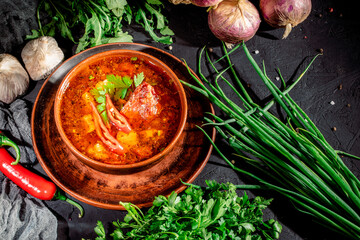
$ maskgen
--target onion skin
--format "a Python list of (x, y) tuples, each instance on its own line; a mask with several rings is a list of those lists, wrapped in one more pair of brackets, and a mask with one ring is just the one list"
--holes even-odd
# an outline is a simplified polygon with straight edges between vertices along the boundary
[(201, 7), (208, 7), (215, 6), (221, 2), (223, 0), (191, 0), (191, 3), (194, 5)]
[(260, 7), (262, 15), (265, 21), (271, 26), (277, 28), (285, 27), (285, 31), (283, 35), (283, 40), (288, 36), (292, 29), (294, 27), (303, 22), (309, 15), (311, 11), (312, 5), (311, 0), (260, 0)]
[(235, 44), (239, 43), (243, 41), (247, 41), (253, 37), (257, 31), (259, 27), (261, 22), (259, 12), (253, 4), (247, 0), (224, 0), (218, 4), (216, 8), (211, 8), (209, 12), (208, 19), (209, 28), (216, 37), (221, 40), (228, 44)]

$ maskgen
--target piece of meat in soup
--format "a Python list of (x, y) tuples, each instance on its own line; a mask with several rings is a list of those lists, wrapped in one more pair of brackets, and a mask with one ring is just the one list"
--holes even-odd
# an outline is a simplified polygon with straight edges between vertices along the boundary
[(150, 120), (158, 114), (160, 113), (161, 107), (159, 102), (159, 98), (156, 93), (154, 88), (149, 84), (147, 82), (143, 82), (138, 86), (132, 94), (129, 99), (121, 110), (120, 112), (126, 117), (133, 123), (137, 121), (141, 122)]

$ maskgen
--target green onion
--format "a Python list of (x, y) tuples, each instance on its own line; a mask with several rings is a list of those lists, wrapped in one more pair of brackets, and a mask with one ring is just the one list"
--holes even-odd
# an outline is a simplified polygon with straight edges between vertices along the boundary
[[(316, 126), (307, 115), (288, 94), (302, 78), (318, 55), (314, 57), (304, 71), (290, 86), (286, 87), (285, 80), (278, 69), (278, 73), (284, 87), (283, 92), (270, 80), (266, 73), (265, 65), (261, 68), (255, 61), (243, 42), (230, 51), (223, 45), (224, 56), (213, 62), (207, 50), (203, 48), (199, 54), (198, 69), (200, 79), (189, 70), (189, 73), (196, 82), (198, 86), (182, 81), (182, 83), (204, 95), (224, 113), (225, 117), (209, 114), (210, 118), (205, 118), (206, 125), (213, 125), (223, 140), (225, 140), (234, 151), (234, 156), (238, 157), (237, 161), (248, 164), (251, 168), (245, 170), (238, 167), (229, 160), (213, 142), (214, 148), (227, 163), (235, 170), (256, 180), (265, 187), (276, 191), (287, 197), (301, 211), (314, 217), (321, 224), (352, 239), (360, 239), (360, 182), (346, 166), (338, 154), (359, 159), (359, 157), (333, 149)], [(254, 69), (274, 98), (263, 107), (257, 104), (250, 96), (242, 84), (229, 55), (241, 47)], [(276, 102), (286, 114), (287, 120), (283, 121), (270, 112), (271, 108)], [(201, 67), (204, 53), (210, 71), (209, 76), (215, 76), (213, 82), (203, 74)], [(236, 99), (229, 98), (220, 86), (220, 81), (232, 90)], [(234, 80), (234, 85), (226, 78), (227, 76)]]

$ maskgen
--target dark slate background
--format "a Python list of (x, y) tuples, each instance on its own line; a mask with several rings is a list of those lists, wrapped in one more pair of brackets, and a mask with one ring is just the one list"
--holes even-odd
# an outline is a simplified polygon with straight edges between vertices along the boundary
[[(287, 39), (281, 40), (283, 29), (272, 29), (263, 21), (255, 37), (247, 42), (247, 46), (259, 63), (264, 60), (266, 64), (268, 75), (275, 78), (276, 74), (275, 70), (278, 66), (286, 80), (290, 81), (297, 77), (311, 58), (322, 48), (325, 54), (317, 59), (303, 79), (292, 92), (293, 97), (314, 121), (333, 147), (360, 156), (360, 21), (355, 7), (342, 1), (313, 0), (313, 7), (309, 18), (293, 30)], [(212, 47), (215, 53), (221, 53), (220, 43), (208, 29), (206, 9), (188, 5), (176, 5), (166, 4), (166, 14), (176, 35), (171, 50), (161, 44), (155, 43), (136, 25), (128, 29), (133, 36), (135, 42), (148, 44), (167, 51), (179, 58), (184, 58), (194, 70), (199, 49), (205, 45)], [(37, 28), (35, 16), (37, 1), (0, 0), (0, 53), (10, 53), (20, 58), (20, 52), (25, 43), (25, 35), (30, 33), (31, 29)], [(283, 224), (283, 232), (280, 239), (293, 240), (307, 239), (312, 240), (339, 239), (343, 238), (316, 224), (311, 217), (305, 216), (296, 211), (287, 200), (271, 192), (252, 192), (252, 194), (275, 198), (270, 208), (265, 211), (265, 218), (274, 217)], [(83, 204), (86, 213), (83, 219), (77, 219), (77, 212), (65, 203), (47, 201), (47, 205), (59, 219), (58, 239), (96, 238), (93, 230), (97, 220), (103, 221), (107, 229), (111, 229), (111, 221), (123, 218), (124, 212), (120, 211), (106, 210)], [(229, 181), (237, 185), (249, 181), (232, 170), (214, 152), (207, 165), (195, 182), (203, 186), (206, 179), (215, 179), (220, 182)], [(240, 50), (233, 57), (233, 61), (242, 78), (249, 84), (251, 90), (258, 96), (260, 101), (266, 99), (269, 95), (262, 83), (245, 59)], [(31, 105), (44, 81), (31, 82), (28, 92), (23, 98)], [(59, 43), (68, 58), (72, 55), (74, 47), (69, 42), (59, 38)], [(352, 169), (356, 176), (360, 177), (360, 164), (354, 160), (343, 158), (347, 165)], [(38, 163), (34, 169), (44, 173)], [(336, 126), (336, 131), (331, 130)], [(332, 100), (335, 104), (329, 104)]]

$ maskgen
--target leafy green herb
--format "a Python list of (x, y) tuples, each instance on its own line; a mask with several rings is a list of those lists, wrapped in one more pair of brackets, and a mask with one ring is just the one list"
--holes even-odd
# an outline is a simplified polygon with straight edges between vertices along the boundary
[(92, 95), (97, 103), (98, 103), (97, 108), (97, 109), (106, 125), (107, 124), (109, 123), (109, 120), (106, 113), (106, 101), (105, 95), (106, 91), (104, 89), (100, 88), (94, 88), (89, 91)]
[[(156, 42), (158, 42), (166, 44), (172, 44), (172, 40), (171, 35), (173, 35), (173, 31), (168, 31), (168, 27), (164, 24), (167, 22), (165, 18), (155, 6), (152, 6), (144, 1), (143, 5), (141, 5), (136, 1), (138, 8), (135, 14), (135, 21), (143, 27)], [(154, 29), (160, 30), (160, 34), (161, 33), (165, 35), (160, 37), (155, 33)], [(157, 4), (158, 1), (151, 1), (152, 3), (156, 5), (160, 5), (162, 3)], [(147, 15), (147, 12), (149, 12), (151, 16), (148, 19)], [(156, 25), (155, 27), (155, 23), (156, 21)]]
[(95, 239), (98, 240), (106, 240), (106, 234), (104, 228), (104, 227), (101, 221), (97, 221), (97, 225), (94, 229), (95, 233), (99, 236)]
[(127, 5), (127, 1), (125, 0), (105, 0), (106, 4), (110, 11), (111, 10), (113, 12), (116, 17), (122, 17), (125, 11), (125, 9)]
[[(263, 211), (270, 203), (272, 199), (267, 200), (259, 196), (250, 201), (245, 191), (243, 197), (238, 196), (236, 189), (242, 186), (236, 186), (230, 183), (220, 184), (215, 181), (206, 181), (208, 187), (202, 188), (196, 185), (190, 184), (183, 194), (171, 193), (169, 197), (161, 196), (157, 196), (154, 201), (152, 206), (145, 214), (133, 204), (129, 203), (121, 203), (128, 212), (123, 221), (119, 221), (112, 222), (116, 230), (110, 235), (115, 239), (186, 239), (190, 240), (194, 239), (215, 239), (278, 239), (283, 226), (273, 219), (263, 221)], [(99, 236), (103, 236), (104, 228), (100, 231), (95, 231)]]
[(144, 78), (144, 73), (142, 72), (134, 76), (134, 84), (136, 88), (138, 86), (143, 82)]
[(98, 104), (97, 109), (102, 117), (103, 120), (106, 124), (109, 121), (106, 112), (106, 92), (113, 100), (118, 101), (119, 99), (123, 99), (127, 96), (128, 90), (133, 84), (135, 88), (144, 80), (144, 73), (142, 72), (134, 76), (134, 81), (128, 76), (121, 77), (117, 75), (111, 74), (106, 76), (107, 81), (99, 87), (90, 89), (90, 93)]
[[(62, 37), (70, 40), (78, 45), (75, 53), (77, 53), (87, 48), (107, 43), (120, 42), (132, 42), (133, 38), (131, 35), (123, 31), (123, 27), (131, 24), (133, 20), (147, 31), (154, 41), (160, 42), (166, 44), (172, 44), (171, 35), (174, 35), (167, 25), (168, 21), (162, 12), (164, 5), (161, 1), (155, 0), (132, 1), (120, 0), (79, 0), (75, 1), (69, 0), (41, 0), (38, 5), (37, 12), (37, 17), (39, 28), (38, 30), (32, 30), (32, 34), (27, 36), (27, 39), (33, 39), (45, 35), (56, 37), (55, 36), (58, 31)], [(49, 21), (43, 26), (40, 17), (42, 10), (46, 13)], [(80, 32), (79, 30), (84, 29), (83, 36), (75, 36)], [(160, 34), (159, 38), (156, 32)]]

